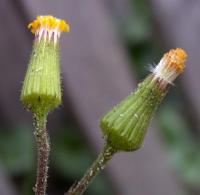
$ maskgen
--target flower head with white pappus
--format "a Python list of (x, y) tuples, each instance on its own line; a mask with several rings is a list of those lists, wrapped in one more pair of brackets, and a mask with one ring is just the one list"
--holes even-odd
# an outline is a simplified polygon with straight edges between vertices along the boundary
[(178, 49), (173, 49), (169, 51), (169, 52), (165, 54), (158, 64), (152, 71), (154, 75), (154, 79), (158, 79), (162, 83), (164, 84), (162, 85), (173, 84), (173, 81), (184, 71), (185, 67), (185, 63), (187, 56), (186, 52), (182, 49), (180, 48), (176, 48)]
[(160, 104), (167, 93), (169, 88), (173, 82), (184, 70), (185, 66), (185, 62), (187, 58), (187, 54), (183, 49), (177, 48), (178, 49), (173, 49), (164, 55), (156, 67), (152, 69), (152, 73), (146, 77), (146, 79), (139, 84), (137, 90), (122, 101), (102, 117), (100, 124), (103, 134), (106, 138), (106, 142), (114, 148), (119, 151), (131, 151), (139, 149), (141, 147), (146, 134), (147, 129), (155, 112)]

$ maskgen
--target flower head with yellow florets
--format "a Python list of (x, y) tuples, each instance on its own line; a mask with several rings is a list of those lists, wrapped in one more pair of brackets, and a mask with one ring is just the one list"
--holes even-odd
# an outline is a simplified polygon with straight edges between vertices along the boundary
[(67, 23), (63, 20), (59, 19), (49, 15), (45, 15), (47, 16), (37, 16), (37, 19), (32, 22), (28, 25), (28, 27), (31, 31), (36, 36), (39, 41), (40, 41), (43, 37), (45, 41), (49, 41), (53, 39), (54, 43), (56, 44), (62, 32), (68, 32), (70, 31), (70, 27), (68, 23)]

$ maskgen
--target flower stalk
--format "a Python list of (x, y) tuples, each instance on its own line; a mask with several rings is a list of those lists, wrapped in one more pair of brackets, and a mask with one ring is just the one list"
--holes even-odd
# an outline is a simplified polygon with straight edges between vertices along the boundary
[(106, 144), (101, 152), (98, 157), (87, 171), (83, 177), (76, 185), (72, 185), (72, 186), (66, 194), (67, 195), (82, 195), (88, 187), (89, 185), (93, 180), (99, 173), (101, 171), (105, 168), (106, 165), (115, 153), (116, 151), (113, 147)]
[(38, 158), (37, 171), (37, 175), (35, 187), (33, 189), (36, 195), (44, 195), (46, 191), (48, 174), (48, 165), (50, 149), (50, 145), (49, 140), (48, 133), (46, 129), (46, 122), (47, 114), (43, 114), (45, 115), (35, 115), (34, 117), (34, 121), (35, 131), (34, 133), (37, 145), (37, 154)]

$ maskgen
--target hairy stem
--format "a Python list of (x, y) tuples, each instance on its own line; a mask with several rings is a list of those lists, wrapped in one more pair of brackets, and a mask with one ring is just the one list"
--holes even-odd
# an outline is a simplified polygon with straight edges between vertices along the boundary
[(105, 145), (102, 151), (99, 155), (95, 162), (92, 165), (88, 170), (80, 181), (76, 184), (72, 185), (72, 186), (66, 194), (67, 195), (82, 195), (88, 187), (89, 185), (92, 181), (99, 173), (100, 171), (104, 169), (107, 163), (112, 157), (116, 151), (114, 148), (108, 145)]
[(36, 183), (34, 189), (35, 195), (45, 195), (46, 193), (47, 182), (48, 174), (48, 165), (50, 149), (49, 139), (48, 134), (46, 128), (46, 122), (47, 114), (43, 114), (45, 115), (34, 115), (34, 119), (35, 131), (34, 133), (37, 145), (37, 174)]

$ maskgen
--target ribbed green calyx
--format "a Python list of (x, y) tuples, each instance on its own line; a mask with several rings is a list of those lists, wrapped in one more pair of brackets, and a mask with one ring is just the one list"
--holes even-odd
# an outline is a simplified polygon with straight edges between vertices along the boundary
[(152, 118), (154, 112), (166, 93), (159, 85), (155, 80), (151, 79), (154, 77), (151, 75), (138, 85), (138, 88), (136, 92), (131, 94), (120, 103), (116, 106), (101, 119), (100, 124), (102, 130), (108, 144), (117, 150), (131, 151), (136, 150), (141, 147), (143, 141), (149, 124)]
[(21, 100), (25, 106), (25, 107), (35, 113), (41, 112), (45, 112), (47, 113), (61, 104), (61, 97), (60, 74), (60, 64), (59, 60), (60, 56), (59, 47), (59, 43), (54, 43), (53, 40), (46, 40), (45, 41), (43, 37), (40, 41), (37, 38), (34, 43), (33, 51), (25, 78), (21, 94)]

